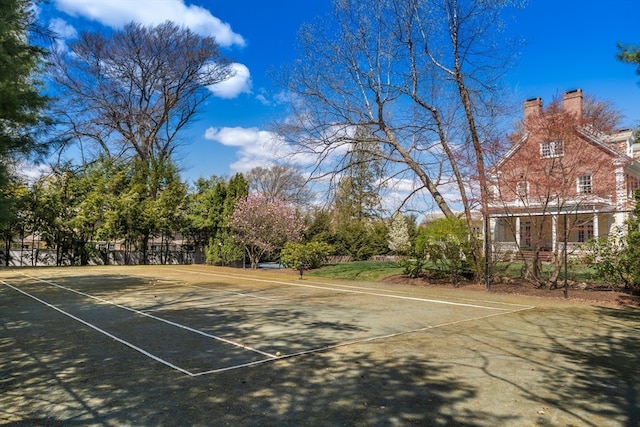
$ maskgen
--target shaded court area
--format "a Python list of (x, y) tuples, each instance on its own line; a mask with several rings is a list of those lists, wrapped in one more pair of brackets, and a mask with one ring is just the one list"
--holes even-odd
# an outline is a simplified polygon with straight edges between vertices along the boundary
[(488, 425), (638, 425), (639, 315), (634, 310), (591, 306), (575, 302), (535, 299), (478, 292), (311, 279), (297, 280), (295, 274), (278, 274), (198, 266), (186, 267), (152, 266), (0, 270), (1, 370), (0, 425)]

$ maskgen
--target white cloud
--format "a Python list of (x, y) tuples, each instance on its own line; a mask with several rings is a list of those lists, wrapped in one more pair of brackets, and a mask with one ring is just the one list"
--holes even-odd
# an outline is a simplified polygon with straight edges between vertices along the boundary
[(27, 181), (27, 182), (32, 183), (43, 176), (51, 173), (51, 169), (48, 165), (38, 164), (40, 165), (24, 162), (17, 165), (16, 173)]
[(55, 0), (55, 4), (58, 9), (70, 15), (86, 18), (114, 28), (121, 28), (126, 24), (132, 21), (140, 22), (145, 25), (157, 25), (168, 20), (172, 21), (179, 25), (184, 25), (201, 36), (214, 36), (219, 45), (224, 47), (237, 46), (241, 47), (246, 45), (244, 38), (232, 30), (229, 24), (212, 15), (208, 10), (198, 6), (185, 4), (183, 0)]
[(74, 27), (69, 24), (64, 20), (60, 18), (55, 18), (51, 20), (50, 25), (51, 30), (55, 31), (57, 35), (58, 35), (66, 39), (71, 39), (77, 37), (77, 32)]
[(74, 39), (77, 38), (77, 33), (76, 29), (64, 20), (60, 18), (55, 18), (50, 21), (49, 27), (56, 35), (57, 37), (55, 41), (57, 49), (64, 51), (66, 50), (66, 40)]
[(205, 133), (205, 139), (211, 140), (222, 144), (226, 146), (237, 147), (239, 160), (230, 165), (231, 170), (238, 172), (245, 172), (257, 166), (265, 167), (285, 161), (289, 163), (301, 165), (309, 165), (313, 160), (308, 157), (296, 156), (291, 147), (284, 142), (281, 136), (275, 133), (254, 128), (232, 127), (221, 127), (223, 128), (209, 127)]
[(265, 90), (260, 90), (260, 92), (255, 98), (261, 103), (266, 106), (279, 105), (292, 103), (296, 100), (296, 96), (289, 92), (282, 91), (277, 93), (272, 96), (268, 94)]
[(221, 128), (209, 127), (205, 133), (205, 138), (211, 140), (221, 143), (226, 146), (241, 147), (246, 147), (258, 144), (267, 144), (278, 136), (271, 132), (260, 130), (258, 128), (226, 127)]
[(264, 95), (260, 94), (258, 94), (257, 96), (256, 94), (256, 99), (261, 103), (266, 106), (270, 106), (271, 104), (271, 103)]
[(229, 79), (214, 85), (207, 86), (208, 88), (215, 96), (226, 99), (234, 98), (243, 93), (250, 93), (252, 85), (251, 75), (249, 70), (244, 64), (234, 63), (230, 65), (234, 71), (234, 76)]

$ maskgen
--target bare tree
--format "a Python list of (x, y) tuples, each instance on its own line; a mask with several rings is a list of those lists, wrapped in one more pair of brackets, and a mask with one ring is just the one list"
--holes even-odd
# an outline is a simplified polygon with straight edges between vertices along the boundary
[[(88, 141), (96, 144), (101, 156), (124, 157), (132, 161), (135, 182), (130, 209), (136, 208), (141, 214), (134, 216), (135, 226), (145, 261), (149, 239), (163, 232), (161, 225), (167, 218), (175, 216), (179, 207), (175, 199), (167, 200), (167, 188), (179, 188), (175, 183), (177, 169), (172, 156), (180, 141), (180, 133), (194, 118), (200, 107), (211, 94), (207, 88), (231, 77), (233, 72), (225, 58), (221, 58), (215, 38), (202, 37), (171, 22), (166, 22), (157, 26), (145, 26), (135, 23), (128, 24), (123, 29), (108, 34), (84, 32), (78, 40), (69, 45), (69, 51), (56, 51), (53, 60), (52, 77), (59, 95), (57, 108), (58, 118), (69, 140), (79, 142), (82, 149)], [(166, 211), (169, 206), (174, 212)]]
[(297, 206), (303, 207), (309, 204), (313, 196), (312, 193), (306, 185), (307, 181), (300, 172), (290, 166), (278, 165), (274, 165), (268, 168), (256, 167), (246, 173), (245, 177), (249, 184), (250, 190), (258, 194), (262, 195), (270, 200), (279, 199)]
[(154, 27), (148, 27), (132, 22), (122, 30), (106, 35), (99, 33), (85, 33), (69, 46), (70, 52), (59, 51), (55, 54), (53, 77), (58, 87), (60, 119), (67, 125), (68, 137), (74, 140), (95, 142), (106, 154), (120, 154), (130, 150), (144, 162), (154, 161), (162, 163), (171, 156), (177, 145), (179, 132), (190, 122), (210, 93), (206, 87), (224, 81), (232, 76), (232, 70), (227, 61), (221, 57), (215, 39), (211, 37), (202, 37), (170, 21)]
[[(403, 180), (413, 182), (414, 186), (405, 202), (414, 195), (427, 193), (446, 216), (453, 216), (461, 208), (470, 228), (473, 209), (487, 210), (485, 151), (494, 148), (496, 119), (503, 109), (504, 99), (500, 90), (500, 78), (511, 55), (504, 37), (499, 34), (501, 17), (510, 1), (434, 0), (345, 0), (336, 3), (333, 18), (325, 28), (320, 24), (305, 26), (301, 32), (302, 56), (285, 77), (288, 89), (295, 94), (292, 115), (296, 120), (290, 120), (279, 129), (304, 151), (318, 157), (319, 163), (314, 172), (317, 176), (340, 172), (341, 157), (348, 153), (357, 129), (366, 128), (380, 149), (376, 151), (387, 167), (387, 185)], [(482, 273), (481, 246), (473, 248), (477, 273)]]
[(601, 133), (609, 134), (616, 130), (616, 127), (619, 126), (624, 116), (614, 105), (611, 101), (603, 99), (599, 99), (589, 94), (584, 95), (583, 117), (581, 125), (590, 127), (593, 131)]

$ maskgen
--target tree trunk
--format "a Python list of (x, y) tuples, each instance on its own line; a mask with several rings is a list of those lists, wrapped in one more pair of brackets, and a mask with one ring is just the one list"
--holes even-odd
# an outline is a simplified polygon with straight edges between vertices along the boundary
[(142, 238), (142, 255), (141, 264), (146, 265), (148, 264), (148, 249), (149, 237), (149, 233), (145, 233)]
[(32, 266), (36, 266), (37, 262), (38, 252), (39, 252), (38, 249), (35, 248), (35, 232), (32, 231), (32, 243), (31, 247), (32, 255)]
[(4, 255), (5, 261), (5, 266), (7, 266), (8, 267), (10, 263), (10, 247), (11, 239), (9, 235), (5, 235), (5, 257)]

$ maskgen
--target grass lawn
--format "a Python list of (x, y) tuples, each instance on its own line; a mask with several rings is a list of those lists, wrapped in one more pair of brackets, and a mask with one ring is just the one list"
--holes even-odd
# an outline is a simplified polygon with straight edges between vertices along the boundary
[[(379, 281), (387, 277), (400, 274), (403, 274), (403, 269), (398, 262), (392, 261), (355, 261), (330, 265), (304, 274), (311, 276), (350, 280)], [(570, 281), (593, 283), (600, 283), (603, 281), (597, 278), (595, 270), (587, 266), (570, 263), (568, 267), (568, 277)], [(511, 277), (515, 278), (520, 277), (520, 272), (522, 268), (522, 262), (510, 262), (508, 263), (496, 263), (494, 266), (494, 273), (503, 276)], [(550, 266), (543, 263), (543, 271), (550, 271)], [(564, 276), (564, 269), (560, 275), (561, 280)]]
[(403, 268), (397, 262), (391, 261), (356, 261), (352, 262), (336, 264), (328, 266), (308, 272), (308, 276), (323, 277), (337, 279), (357, 280), (370, 281), (378, 281), (393, 275), (402, 274)]
[[(567, 276), (569, 280), (577, 282), (596, 283), (603, 283), (603, 279), (598, 278), (596, 270), (594, 268), (580, 264), (570, 262), (567, 271)], [(519, 277), (522, 267), (522, 262), (501, 262), (495, 264), (493, 269), (494, 273), (500, 276), (505, 276), (514, 278)], [(551, 264), (543, 264), (542, 269), (543, 273), (551, 274)], [(560, 279), (564, 279), (564, 266), (560, 273)]]

